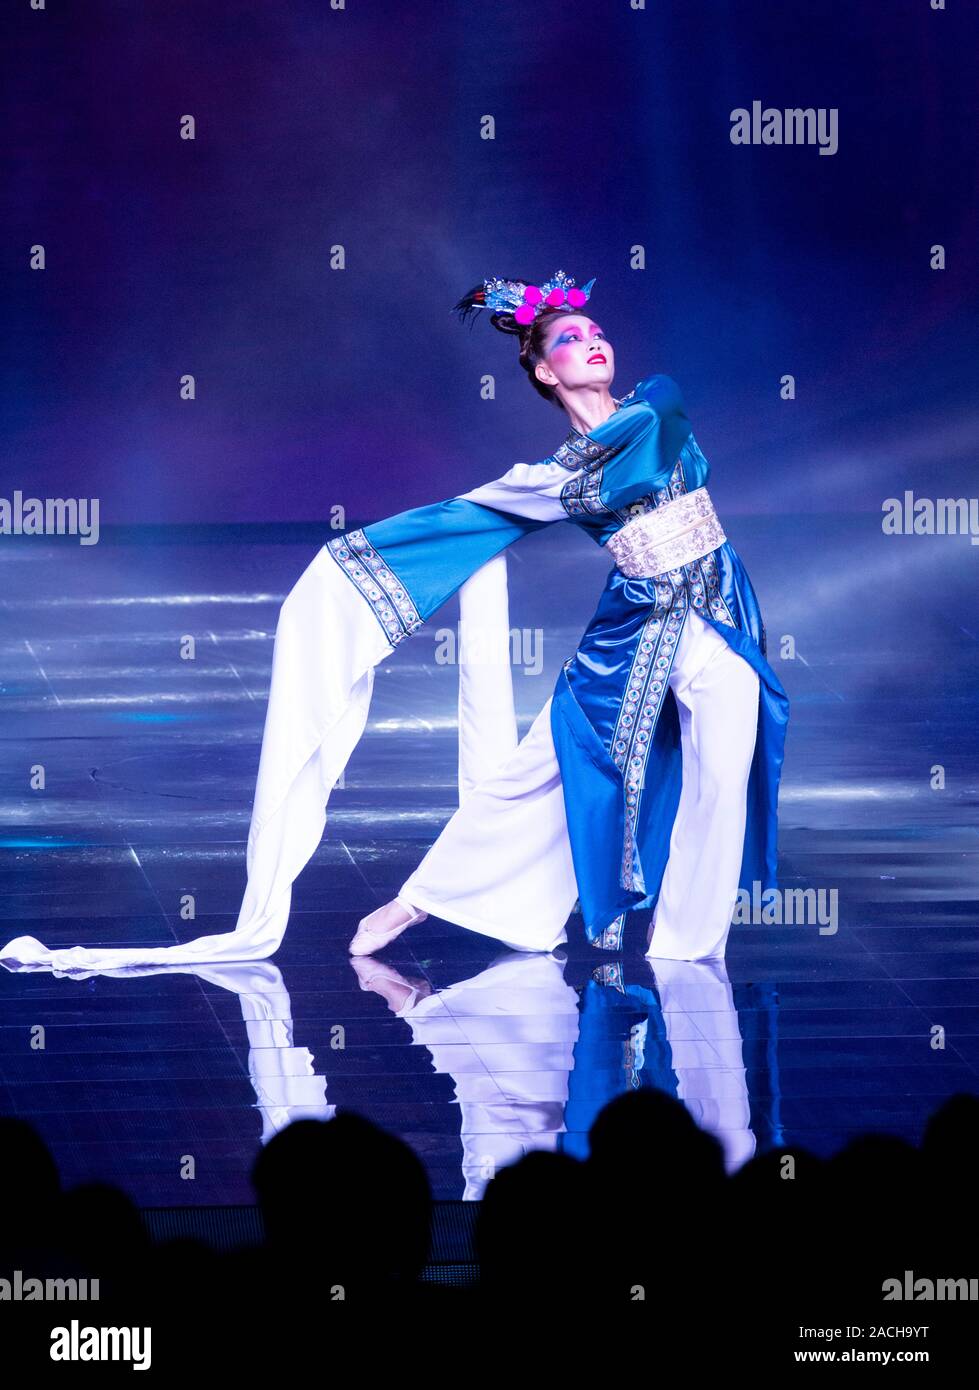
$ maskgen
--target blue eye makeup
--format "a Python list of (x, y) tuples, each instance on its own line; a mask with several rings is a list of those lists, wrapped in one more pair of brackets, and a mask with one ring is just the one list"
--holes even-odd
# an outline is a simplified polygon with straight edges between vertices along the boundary
[[(556, 339), (554, 346), (577, 339), (583, 338), (579, 330), (567, 330)], [(600, 331), (592, 336), (605, 340), (604, 332)]]

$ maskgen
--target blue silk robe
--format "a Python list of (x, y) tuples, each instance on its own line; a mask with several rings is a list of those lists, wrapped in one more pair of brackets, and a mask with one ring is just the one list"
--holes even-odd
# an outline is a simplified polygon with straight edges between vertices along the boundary
[[(686, 615), (693, 607), (756, 672), (760, 679), (757, 739), (750, 775), (740, 888), (776, 889), (778, 791), (788, 714), (787, 694), (766, 659), (766, 635), (757, 599), (743, 564), (728, 541), (703, 558), (653, 578), (630, 579), (614, 566), (577, 650), (559, 673), (551, 708), (552, 735), (561, 773), (571, 849), (586, 935), (595, 946), (616, 951), (621, 945), (626, 911), (656, 904), (680, 793), (682, 770), (678, 711), (667, 682)], [(554, 454), (536, 464), (518, 464), (500, 479), (463, 495), (336, 536), (325, 546), (369, 604), (392, 647), (414, 632), (478, 569), (517, 539), (560, 519), (580, 528), (601, 546), (629, 520), (709, 481), (710, 467), (694, 438), (676, 382), (660, 374), (641, 379), (608, 419), (586, 435), (573, 428)]]

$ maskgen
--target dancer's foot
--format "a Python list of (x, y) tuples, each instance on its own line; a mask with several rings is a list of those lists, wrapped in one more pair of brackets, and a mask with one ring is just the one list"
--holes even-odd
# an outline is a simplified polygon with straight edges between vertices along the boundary
[(372, 960), (355, 958), (351, 964), (360, 982), (360, 988), (380, 994), (394, 1014), (402, 1014), (421, 998), (428, 997), (433, 991), (429, 981), (420, 977), (405, 977), (393, 967)]
[(399, 898), (395, 898), (360, 921), (357, 932), (349, 945), (350, 954), (354, 956), (369, 955), (391, 942), (408, 927), (426, 919), (428, 914)]

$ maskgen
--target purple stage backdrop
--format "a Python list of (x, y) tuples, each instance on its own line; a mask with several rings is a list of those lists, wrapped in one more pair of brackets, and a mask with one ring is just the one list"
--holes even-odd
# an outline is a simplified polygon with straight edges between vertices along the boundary
[[(976, 15), (959, 2), (936, 10), (926, 0), (774, 6), (767, 0), (691, 5), (685, 0), (492, 0), (221, 2), (103, 0), (34, 10), (23, 0), (6, 12), (6, 149), (13, 168), (4, 183), (4, 441), (0, 496), (99, 497), (102, 523), (328, 521), (333, 506), (362, 521), (457, 493), (554, 449), (566, 433), (565, 416), (532, 393), (515, 364), (515, 345), (479, 322), (471, 332), (448, 313), (457, 297), (486, 275), (598, 277), (590, 308), (618, 351), (617, 393), (654, 371), (680, 382), (722, 512), (874, 508), (901, 487), (936, 496), (972, 486), (979, 422), (974, 395), (979, 326)], [(812, 108), (834, 124), (832, 143), (733, 143), (733, 111)], [(483, 376), (495, 378), (495, 397), (482, 399)]]

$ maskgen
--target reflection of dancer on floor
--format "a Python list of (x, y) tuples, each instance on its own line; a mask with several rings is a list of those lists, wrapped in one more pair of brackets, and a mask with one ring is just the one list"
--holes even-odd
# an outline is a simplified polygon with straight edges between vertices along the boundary
[[(711, 470), (692, 433), (676, 383), (662, 374), (644, 377), (621, 399), (611, 395), (615, 354), (605, 331), (585, 310), (593, 282), (580, 289), (560, 271), (542, 286), (488, 279), (454, 306), (465, 320), (486, 309), (494, 327), (517, 338), (520, 364), (535, 392), (564, 411), (571, 430), (551, 455), (462, 495), (339, 535), (323, 546), (281, 606), (247, 857), (248, 881), (235, 930), (168, 947), (50, 949), (28, 936), (0, 948), (0, 960), (12, 967), (65, 969), (264, 958), (278, 949), (288, 922), (292, 883), (320, 844), (328, 798), (366, 726), (375, 667), (458, 591), (460, 596), (460, 807), (393, 901), (364, 918), (350, 947), (353, 954), (371, 954), (428, 913), (521, 950), (549, 951), (566, 939), (565, 924), (577, 901), (589, 942), (608, 951), (621, 948), (626, 911), (656, 905), (650, 957), (695, 960), (723, 956), (739, 887), (776, 887), (777, 798), (789, 701), (766, 659), (765, 630), (749, 576), (721, 527), (705, 486)], [(569, 521), (605, 549), (613, 563), (594, 617), (560, 673), (555, 690), (522, 742), (517, 739), (508, 651), (509, 624), (505, 550), (513, 541), (558, 521)]]

